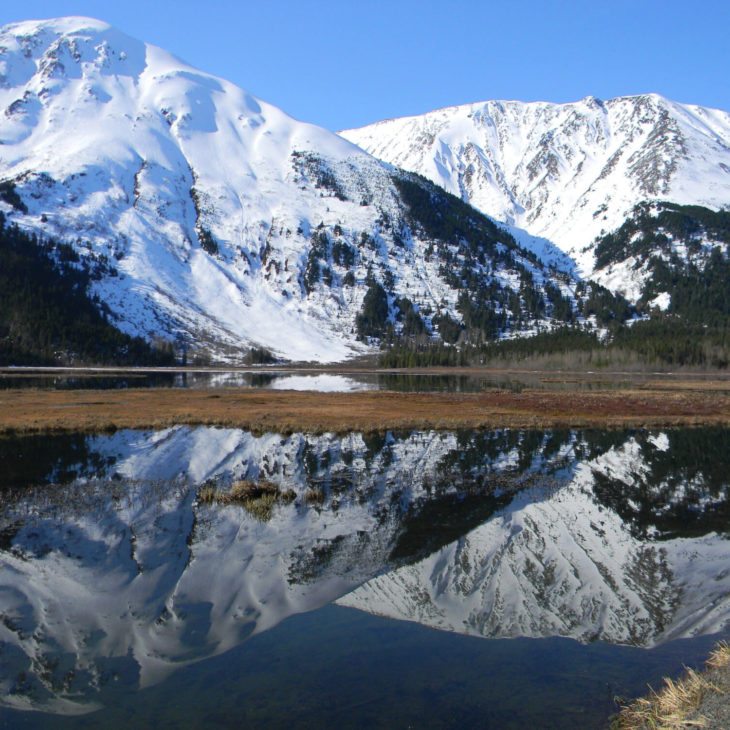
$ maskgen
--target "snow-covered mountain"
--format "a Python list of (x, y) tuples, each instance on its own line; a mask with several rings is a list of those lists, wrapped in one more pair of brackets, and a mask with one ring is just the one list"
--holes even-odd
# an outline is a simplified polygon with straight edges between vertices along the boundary
[[(481, 636), (558, 636), (651, 646), (676, 638), (726, 630), (730, 619), (730, 566), (726, 538), (728, 504), (727, 463), (715, 453), (728, 453), (726, 433), (715, 431), (598, 434), (498, 431), (469, 434), (414, 432), (405, 436), (253, 435), (238, 430), (177, 427), (158, 432), (126, 432), (59, 443), (45, 479), (70, 481), (44, 488), (36, 474), (6, 497), (0, 517), (0, 701), (13, 707), (67, 713), (87, 712), (123, 687), (130, 691), (158, 682), (179, 668), (226, 650), (300, 612), (313, 610), (331, 601), (441, 629)], [(297, 493), (295, 503), (277, 505), (267, 522), (259, 520), (242, 506), (198, 504), (196, 487), (211, 480), (221, 487), (240, 477), (265, 478)], [(302, 498), (308, 489), (321, 490), (323, 497), (312, 505)]]
[(487, 214), (545, 238), (576, 258), (584, 275), (590, 275), (594, 264), (591, 245), (596, 237), (619, 227), (639, 202), (665, 200), (681, 204), (698, 204), (716, 209), (730, 204), (730, 116), (727, 112), (674, 102), (654, 94), (603, 100), (592, 97), (568, 104), (491, 101), (441, 109), (418, 116), (389, 120), (340, 133), (380, 159), (421, 174)]
[[(455, 317), (458, 292), (445, 273), (466, 264), (459, 248), (473, 231), (469, 269), (486, 284), (517, 292), (526, 270), (538, 291), (550, 280), (571, 299), (571, 277), (556, 279), (533, 255), (518, 249), (510, 233), (474, 212), (458, 232), (421, 225), (412, 211), (413, 194), (441, 200), (439, 216), (448, 217), (452, 201), (420, 180), (379, 161), (346, 140), (322, 128), (300, 122), (224, 80), (196, 70), (162, 50), (129, 37), (100, 21), (77, 17), (8, 25), (0, 30), (0, 212), (18, 226), (73, 244), (84, 265), (95, 268), (93, 293), (111, 308), (114, 324), (127, 333), (183, 341), (233, 360), (252, 344), (292, 359), (339, 360), (369, 348), (357, 338), (356, 323), (367, 292), (376, 281), (386, 291), (390, 323), (399, 330), (397, 299), (409, 299), (400, 314), (415, 310), (431, 330), (436, 312)], [(548, 262), (570, 270), (570, 263), (548, 244), (520, 232), (519, 241), (538, 250)], [(405, 201), (404, 186), (411, 192), (411, 203)], [(549, 309), (539, 314), (549, 325)]]

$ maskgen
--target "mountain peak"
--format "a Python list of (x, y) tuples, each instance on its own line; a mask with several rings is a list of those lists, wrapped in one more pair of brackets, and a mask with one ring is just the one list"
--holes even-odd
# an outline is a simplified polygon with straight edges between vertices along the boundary
[[(160, 49), (125, 36), (106, 24), (83, 17), (7, 25), (0, 34), (0, 212), (18, 227), (73, 245), (80, 264), (95, 272), (92, 295), (105, 304), (113, 323), (127, 334), (176, 340), (179, 352), (192, 344), (220, 359), (236, 360), (253, 345), (290, 359), (333, 361), (372, 349), (386, 333), (408, 329), (427, 338), (450, 326), (454, 339), (460, 334), (459, 297), (467, 282), (492, 294), (490, 327), (504, 334), (542, 322), (549, 326), (555, 309), (566, 315), (563, 296), (571, 297), (574, 280), (548, 272), (546, 263), (571, 269), (559, 255), (543, 261), (520, 247), (510, 233), (429, 184), (376, 159), (333, 132), (295, 120), (229, 82), (193, 68)], [(527, 318), (516, 290), (530, 285), (534, 309)], [(523, 244), (549, 254), (549, 244), (526, 237)], [(439, 211), (437, 220), (425, 215), (426, 209)]]
[(594, 267), (590, 251), (583, 253), (595, 238), (621, 225), (639, 201), (668, 199), (681, 204), (697, 203), (715, 209), (730, 201), (730, 116), (725, 112), (673, 102), (657, 94), (644, 94), (601, 101), (591, 95), (578, 102), (559, 104), (544, 102), (488, 101), (435, 111), (341, 132), (343, 136), (379, 158), (429, 178), (478, 209), (502, 221), (525, 229), (532, 235), (544, 237), (578, 259), (585, 274)]
[(5, 25), (0, 28), (0, 34), (10, 34), (25, 37), (35, 36), (43, 32), (47, 32), (62, 35), (77, 34), (87, 32), (102, 32), (112, 30), (113, 26), (106, 22), (95, 18), (84, 16), (62, 16), (53, 18), (22, 21)]

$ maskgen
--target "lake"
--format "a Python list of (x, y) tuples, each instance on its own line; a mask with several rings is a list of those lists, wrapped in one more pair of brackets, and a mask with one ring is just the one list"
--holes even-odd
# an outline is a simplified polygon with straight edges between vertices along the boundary
[(346, 392), (368, 390), (389, 390), (399, 392), (477, 392), (489, 389), (504, 389), (518, 392), (525, 388), (566, 391), (615, 389), (657, 378), (657, 374), (627, 373), (597, 373), (565, 374), (544, 372), (472, 371), (454, 369), (450, 372), (417, 372), (374, 370), (352, 371), (322, 371), (261, 369), (253, 370), (209, 370), (143, 369), (122, 371), (106, 369), (82, 368), (76, 370), (60, 368), (0, 368), (0, 389), (32, 388), (46, 390), (70, 390), (145, 388), (228, 388), (295, 390), (308, 390), (322, 392)]
[[(418, 431), (372, 435), (253, 434), (234, 429), (177, 427), (155, 432), (122, 431), (109, 435), (24, 436), (0, 438), (0, 725), (4, 727), (494, 727), (587, 728), (604, 727), (618, 696), (631, 697), (699, 662), (730, 627), (730, 476), (730, 430), (721, 428), (615, 431)], [(238, 480), (275, 485), (283, 496), (265, 509), (223, 499)], [(205, 491), (222, 499), (204, 501)]]

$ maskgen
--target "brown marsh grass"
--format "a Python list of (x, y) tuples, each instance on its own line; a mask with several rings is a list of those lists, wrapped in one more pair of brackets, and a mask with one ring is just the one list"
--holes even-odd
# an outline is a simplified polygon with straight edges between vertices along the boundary
[[(639, 698), (624, 706), (611, 725), (612, 730), (675, 730), (681, 728), (708, 727), (708, 719), (694, 712), (699, 708), (704, 697), (711, 693), (724, 693), (713, 682), (708, 671), (702, 672), (687, 669), (684, 676), (675, 681), (665, 677), (663, 687), (657, 692), (651, 688), (648, 696)], [(722, 670), (730, 664), (730, 646), (725, 642), (720, 642), (712, 652), (706, 663), (707, 670)]]
[(0, 390), (0, 434), (67, 431), (102, 432), (123, 429), (159, 429), (178, 424), (234, 427), (259, 432), (371, 432), (395, 429), (515, 428), (680, 426), (685, 425), (730, 425), (730, 392), (712, 389), (685, 388), (668, 382), (663, 386), (653, 383), (651, 388), (631, 388), (588, 391), (551, 391), (532, 388), (514, 392), (506, 390), (490, 390), (479, 393), (407, 393), (380, 391), (336, 393), (227, 389), (154, 389), (41, 391), (37, 390)]
[(270, 520), (277, 503), (290, 503), (297, 495), (291, 490), (282, 491), (278, 485), (267, 480), (239, 480), (233, 484), (229, 490), (221, 490), (209, 484), (202, 485), (198, 491), (197, 498), (200, 504), (219, 504), (224, 505), (235, 504), (244, 507), (251, 515), (264, 522)]

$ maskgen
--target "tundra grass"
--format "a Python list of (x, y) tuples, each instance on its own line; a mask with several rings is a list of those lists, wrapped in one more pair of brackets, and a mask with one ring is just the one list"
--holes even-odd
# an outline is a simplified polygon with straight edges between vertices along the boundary
[(204, 425), (241, 428), (257, 432), (374, 432), (394, 429), (527, 428), (649, 427), (730, 425), (730, 391), (709, 383), (704, 387), (654, 383), (650, 386), (587, 391), (552, 391), (526, 387), (519, 392), (492, 389), (479, 393), (403, 393), (380, 391), (337, 393), (227, 389), (144, 389), (68, 391), (12, 390), (0, 391), (0, 434), (46, 432), (102, 432), (120, 429), (160, 429), (175, 425)]

